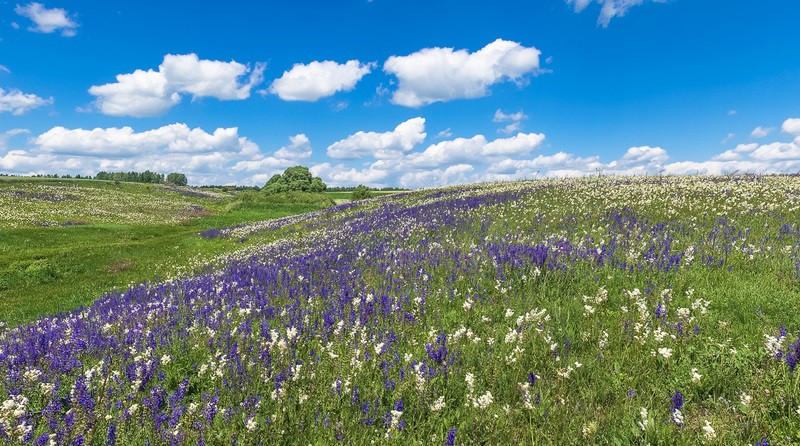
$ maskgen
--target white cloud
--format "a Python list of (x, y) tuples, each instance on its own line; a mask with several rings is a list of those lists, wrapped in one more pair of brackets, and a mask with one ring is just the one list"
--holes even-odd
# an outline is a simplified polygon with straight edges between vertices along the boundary
[(451, 128), (447, 128), (437, 133), (436, 137), (440, 139), (443, 138), (447, 138), (452, 137), (453, 134)]
[(508, 124), (504, 127), (500, 129), (498, 129), (498, 133), (511, 134), (515, 132), (519, 132), (522, 128), (522, 123), (519, 121)]
[(466, 164), (457, 164), (443, 169), (435, 169), (427, 171), (411, 172), (405, 174), (401, 176), (399, 182), (401, 187), (408, 188), (426, 187), (453, 184), (466, 183), (475, 180), (470, 175), (475, 169), (472, 165)]
[(385, 183), (380, 182), (385, 179), (389, 174), (388, 170), (381, 169), (374, 165), (367, 169), (360, 170), (340, 164), (334, 166), (327, 162), (321, 164), (315, 165), (310, 168), (310, 172), (316, 176), (320, 176), (326, 184), (333, 186), (344, 186), (358, 184), (363, 184), (372, 187), (384, 187)]
[(213, 152), (258, 153), (258, 147), (251, 141), (238, 135), (238, 128), (219, 128), (210, 134), (199, 128), (191, 129), (185, 124), (178, 123), (151, 130), (137, 133), (130, 127), (114, 128), (97, 128), (90, 130), (80, 129), (69, 129), (57, 126), (31, 140), (43, 152), (55, 154), (66, 154), (80, 156), (101, 156), (117, 158), (125, 158), (139, 155), (166, 154), (176, 153), (193, 154)]
[[(19, 174), (70, 174), (93, 175), (100, 171), (138, 171), (149, 170), (163, 173), (182, 172), (186, 174), (191, 184), (253, 184), (264, 185), (259, 176), (272, 174), (296, 164), (296, 160), (266, 161), (258, 146), (252, 141), (238, 134), (237, 128), (220, 128), (210, 133), (199, 128), (191, 129), (184, 124), (174, 124), (146, 131), (136, 132), (128, 127), (118, 128), (101, 128), (90, 130), (57, 127), (28, 140), (28, 147), (23, 149), (10, 149), (4, 154), (0, 149), (0, 172)], [(19, 134), (27, 131), (18, 129), (5, 134)], [(255, 168), (248, 166), (247, 162), (258, 164)]]
[(531, 133), (527, 134), (520, 133), (513, 137), (496, 139), (490, 142), (482, 135), (477, 135), (470, 138), (458, 138), (441, 142), (430, 146), (420, 153), (415, 153), (408, 156), (409, 163), (414, 166), (425, 167), (436, 167), (460, 161), (482, 161), (487, 158), (509, 156), (519, 156), (527, 154), (539, 147), (545, 138), (544, 134)]
[(659, 147), (642, 146), (629, 148), (623, 156), (618, 165), (624, 166), (645, 164), (648, 165), (657, 165), (664, 162), (668, 159), (667, 151)]
[(417, 117), (408, 120), (400, 124), (392, 131), (381, 133), (360, 131), (342, 140), (335, 142), (327, 148), (327, 155), (335, 159), (356, 159), (368, 155), (380, 159), (400, 157), (425, 139), (425, 118)]
[[(574, 5), (575, 12), (580, 12), (586, 8), (593, 1), (602, 7), (597, 22), (604, 27), (607, 27), (613, 17), (621, 17), (625, 15), (631, 7), (643, 4), (646, 0), (566, 0), (567, 3)], [(655, 3), (664, 3), (668, 0), (650, 0)]]
[(299, 134), (289, 138), (291, 143), (290, 145), (284, 146), (275, 152), (275, 157), (285, 159), (300, 159), (309, 158), (312, 154), (312, 147), (309, 138), (304, 134)]
[(493, 121), (498, 123), (507, 122), (511, 122), (497, 131), (500, 133), (509, 134), (521, 131), (523, 127), (522, 122), (523, 119), (527, 119), (527, 117), (521, 110), (515, 113), (505, 114), (501, 109), (497, 109), (494, 116)]
[(525, 47), (516, 42), (498, 39), (472, 54), (465, 50), (455, 50), (451, 48), (426, 48), (406, 56), (392, 56), (384, 64), (384, 71), (397, 77), (399, 84), (391, 99), (393, 103), (410, 107), (417, 107), (437, 102), (446, 102), (454, 99), (483, 97), (490, 94), (489, 87), (497, 83), (507, 81), (522, 82), (526, 75), (538, 73), (540, 51), (532, 47)]
[(19, 15), (27, 18), (34, 22), (35, 26), (27, 28), (31, 31), (43, 33), (50, 33), (61, 30), (61, 35), (67, 37), (76, 36), (78, 24), (70, 18), (65, 10), (60, 8), (47, 9), (42, 3), (34, 2), (24, 6), (16, 5), (15, 12)]
[(783, 133), (784, 133), (796, 136), (800, 136), (800, 118), (789, 118), (784, 121), (781, 128)]
[(7, 131), (3, 133), (0, 133), (0, 150), (6, 149), (7, 145), (7, 142), (10, 137), (22, 134), (30, 133), (30, 131), (26, 129), (19, 128), (15, 128)]
[(493, 118), (493, 122), (509, 122), (507, 121), (516, 122), (520, 121), (528, 117), (521, 111), (515, 113), (505, 114), (501, 109), (497, 109)]
[[(160, 72), (164, 74), (168, 84), (175, 91), (192, 94), (194, 98), (207, 97), (212, 97), (222, 100), (242, 100), (249, 98), (251, 89), (263, 81), (263, 72), (266, 66), (264, 63), (257, 63), (252, 71), (245, 65), (234, 61), (228, 62), (205, 60), (200, 60), (195, 53), (183, 55), (175, 55), (167, 54), (159, 68)], [(240, 83), (239, 79), (248, 73), (250, 74), (245, 83)]]
[[(357, 60), (351, 60), (342, 65), (332, 61), (315, 61), (308, 64), (295, 64), (290, 71), (285, 71), (281, 77), (272, 82), (267, 92), (278, 95), (282, 100), (293, 101), (304, 101), (315, 102), (321, 98), (331, 96), (340, 91), (351, 91), (359, 80), (375, 67), (374, 63), (363, 64)], [(261, 93), (267, 93), (263, 89)]]
[(53, 98), (48, 99), (44, 99), (34, 94), (28, 94), (24, 93), (19, 90), (11, 90), (6, 93), (1, 87), (0, 89), (0, 113), (9, 112), (16, 116), (20, 116), (33, 109), (44, 105), (53, 103)]
[[(242, 171), (251, 172), (268, 170), (271, 173), (293, 166), (297, 164), (296, 160), (272, 157), (264, 157), (259, 159), (247, 160), (237, 162), (231, 169), (235, 171)], [(269, 179), (268, 176), (265, 181)]]
[[(262, 82), (265, 64), (258, 62), (252, 70), (245, 65), (233, 61), (229, 62), (202, 60), (194, 53), (183, 55), (166, 54), (158, 70), (137, 70), (129, 74), (120, 74), (116, 76), (117, 82), (98, 86), (92, 86), (88, 92), (97, 97), (95, 104), (101, 112), (108, 115), (142, 117), (161, 115), (180, 102), (182, 93), (191, 94), (193, 98), (212, 97), (222, 100), (240, 100), (248, 98), (252, 88)], [(243, 77), (249, 73), (248, 78)]]
[(720, 143), (722, 144), (726, 144), (730, 141), (735, 137), (735, 134), (731, 132), (729, 132), (726, 136)]
[(800, 159), (800, 146), (793, 143), (786, 143), (776, 142), (774, 143), (762, 145), (750, 152), (749, 156), (754, 159), (764, 161), (787, 160), (791, 159), (794, 160)]
[(24, 150), (12, 150), (0, 157), (0, 170), (17, 173), (44, 173), (41, 169), (53, 164), (55, 157), (44, 154), (32, 154)]
[(11, 73), (11, 71), (4, 65), (0, 65), (0, 72)]
[(730, 116), (735, 116), (737, 114), (737, 110), (733, 109), (729, 110), (727, 114)]
[(761, 138), (765, 137), (771, 133), (771, 132), (776, 129), (772, 127), (766, 127), (758, 126), (751, 132), (750, 136), (753, 138)]
[(89, 89), (89, 93), (98, 97), (95, 103), (101, 112), (107, 115), (142, 117), (161, 115), (180, 102), (180, 94), (169, 87), (166, 78), (162, 72), (153, 70), (143, 71), (138, 69), (131, 74), (121, 74), (116, 76), (117, 82), (98, 86), (93, 86)]

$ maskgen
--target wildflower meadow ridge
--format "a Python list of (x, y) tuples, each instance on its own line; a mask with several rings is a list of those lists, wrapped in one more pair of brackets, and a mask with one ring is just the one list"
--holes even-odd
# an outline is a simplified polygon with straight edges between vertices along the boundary
[[(235, 252), (207, 259), (191, 271), (109, 292), (88, 306), (0, 329), (0, 437), (5, 444), (62, 445), (130, 445), (387, 444), (391, 445), (706, 444), (782, 445), (800, 443), (800, 253), (800, 176), (667, 176), (545, 180), (425, 189), (344, 204), (305, 214), (196, 232), (196, 240), (243, 240), (279, 230), (281, 236), (266, 243), (242, 243)], [(77, 206), (93, 197), (42, 189), (54, 206)], [(23, 209), (8, 207), (1, 218), (25, 224)], [(174, 206), (175, 216), (188, 209), (176, 197), (154, 206)]]

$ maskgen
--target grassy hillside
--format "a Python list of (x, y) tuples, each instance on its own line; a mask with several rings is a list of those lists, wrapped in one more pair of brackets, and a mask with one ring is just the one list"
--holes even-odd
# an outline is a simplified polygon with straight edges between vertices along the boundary
[[(86, 308), (55, 318), (42, 318), (24, 326), (0, 330), (0, 389), (8, 403), (0, 416), (9, 429), (65, 445), (80, 437), (89, 444), (393, 444), (623, 444), (792, 444), (800, 440), (800, 238), (800, 177), (670, 177), (562, 180), (476, 185), (414, 192), (344, 205), (275, 221), (250, 223), (203, 231), (204, 242), (227, 243), (248, 240), (239, 252), (217, 259), (195, 275), (113, 291)], [(273, 242), (255, 243), (272, 233)]]
[(190, 269), (200, 259), (213, 257), (243, 247), (239, 241), (201, 238), (198, 234), (208, 229), (288, 216), (324, 208), (334, 203), (324, 197), (308, 200), (304, 203), (282, 202), (264, 199), (260, 194), (252, 192), (233, 194), (210, 193), (190, 188), (100, 181), (8, 178), (0, 180), (0, 318), (8, 323), (26, 321), (41, 315), (70, 310), (89, 303), (109, 289), (173, 274), (176, 268)]

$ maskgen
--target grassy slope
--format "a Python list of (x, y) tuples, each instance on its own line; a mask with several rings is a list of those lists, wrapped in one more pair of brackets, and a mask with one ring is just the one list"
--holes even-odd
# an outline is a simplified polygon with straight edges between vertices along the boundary
[[(64, 227), (59, 226), (47, 227), (24, 225), (20, 227), (0, 229), (0, 319), (12, 324), (28, 321), (44, 314), (52, 314), (88, 304), (108, 289), (167, 275), (174, 267), (191, 266), (194, 259), (205, 258), (241, 248), (241, 243), (227, 239), (204, 239), (197, 234), (207, 229), (298, 214), (323, 208), (330, 204), (322, 200), (312, 204), (271, 203), (252, 196), (246, 197), (230, 195), (220, 200), (183, 197), (188, 205), (202, 206), (210, 215), (187, 219), (175, 224), (144, 224), (105, 222)], [(110, 193), (119, 190), (155, 199), (166, 193), (161, 187), (127, 183), (116, 185), (110, 182), (30, 179), (16, 179), (10, 181), (4, 180), (5, 190), (29, 190), (41, 184), (98, 189)]]

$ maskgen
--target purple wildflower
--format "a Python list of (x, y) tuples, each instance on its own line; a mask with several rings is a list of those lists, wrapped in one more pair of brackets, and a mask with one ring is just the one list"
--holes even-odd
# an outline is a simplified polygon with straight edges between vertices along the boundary
[(455, 444), (455, 437), (458, 430), (457, 428), (451, 428), (449, 431), (444, 443), (444, 446), (454, 446)]

